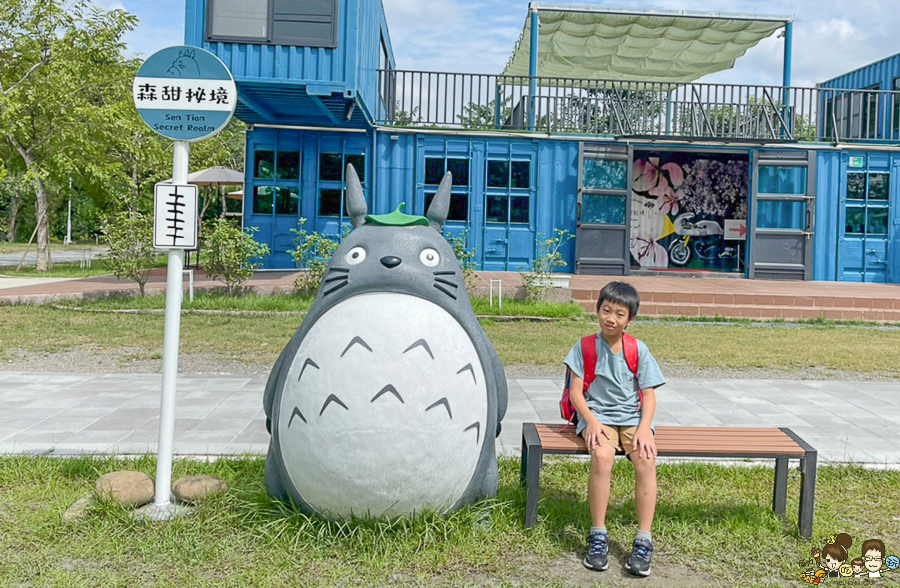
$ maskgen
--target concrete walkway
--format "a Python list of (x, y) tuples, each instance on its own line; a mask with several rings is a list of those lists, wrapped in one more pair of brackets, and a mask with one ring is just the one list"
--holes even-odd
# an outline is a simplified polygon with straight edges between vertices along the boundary
[[(659, 390), (658, 425), (733, 426), (780, 426), (789, 427), (819, 451), (819, 462), (848, 462), (900, 469), (900, 384), (889, 382), (846, 382), (762, 380), (709, 380), (675, 379)], [(161, 374), (71, 374), (0, 371), (0, 453), (67, 455), (86, 453), (115, 454), (138, 454), (156, 451)], [(264, 454), (269, 440), (262, 405), (265, 376), (179, 376), (177, 388), (175, 453), (179, 455), (207, 455)], [(509, 378), (509, 406), (498, 445), (498, 454), (518, 455), (523, 421), (557, 422), (561, 382), (551, 379)]]

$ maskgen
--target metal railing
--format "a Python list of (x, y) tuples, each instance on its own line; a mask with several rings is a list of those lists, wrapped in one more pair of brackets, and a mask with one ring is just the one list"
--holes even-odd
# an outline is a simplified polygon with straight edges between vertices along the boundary
[(534, 78), (535, 93), (530, 93), (530, 77), (402, 70), (379, 70), (379, 102), (375, 119), (382, 125), (487, 130), (534, 131), (556, 133), (716, 140), (787, 141), (828, 141), (897, 142), (900, 134), (900, 91), (811, 88), (737, 84), (630, 82), (543, 77)]

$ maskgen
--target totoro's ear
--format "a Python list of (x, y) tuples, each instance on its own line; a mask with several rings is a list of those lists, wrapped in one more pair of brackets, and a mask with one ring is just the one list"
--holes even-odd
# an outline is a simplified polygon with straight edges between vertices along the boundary
[(352, 164), (348, 164), (346, 172), (346, 204), (347, 210), (351, 217), (353, 229), (365, 224), (365, 217), (367, 213), (367, 205), (362, 190), (361, 184), (358, 176)]
[(442, 232), (442, 226), (448, 215), (450, 200), (452, 181), (452, 173), (447, 170), (441, 182), (438, 190), (426, 214), (431, 226), (440, 233)]

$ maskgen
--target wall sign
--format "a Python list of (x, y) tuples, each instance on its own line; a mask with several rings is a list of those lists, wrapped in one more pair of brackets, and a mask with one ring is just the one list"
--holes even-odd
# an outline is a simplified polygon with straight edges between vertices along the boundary
[(194, 185), (177, 185), (161, 183), (155, 185), (154, 194), (154, 209), (153, 246), (158, 249), (195, 249), (197, 245), (198, 223), (198, 187)]

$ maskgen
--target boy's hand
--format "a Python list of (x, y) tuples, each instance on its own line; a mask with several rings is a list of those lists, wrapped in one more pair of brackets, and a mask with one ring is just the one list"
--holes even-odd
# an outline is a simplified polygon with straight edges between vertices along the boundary
[(607, 439), (610, 439), (610, 436), (603, 425), (594, 419), (594, 420), (588, 422), (587, 425), (584, 436), (588, 451), (592, 451), (595, 445), (599, 446), (601, 443), (600, 439), (601, 435)]
[(649, 427), (638, 426), (633, 439), (633, 445), (640, 458), (656, 458), (657, 452), (654, 436)]

